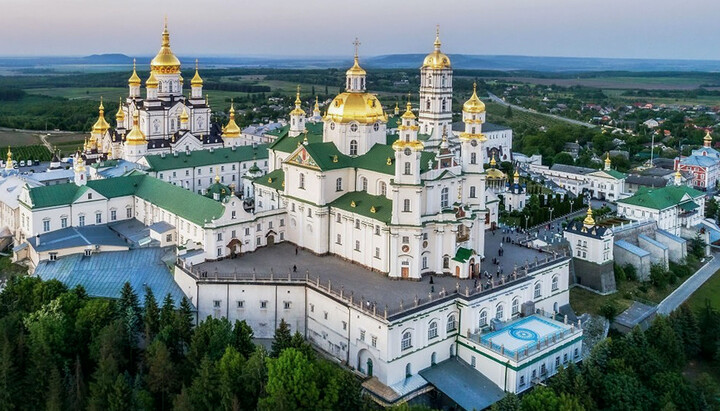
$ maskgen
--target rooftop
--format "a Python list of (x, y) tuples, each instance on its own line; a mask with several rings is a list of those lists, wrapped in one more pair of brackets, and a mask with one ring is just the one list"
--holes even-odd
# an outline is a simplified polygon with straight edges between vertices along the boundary
[(113, 231), (105, 225), (98, 225), (94, 226), (70, 227), (38, 235), (41, 243), (37, 246), (37, 236), (30, 237), (27, 241), (36, 251), (41, 252), (62, 249), (86, 246), (108, 246), (129, 247), (129, 244), (125, 241)]
[(537, 315), (533, 315), (503, 324), (500, 330), (474, 336), (474, 340), (478, 341), (481, 345), (489, 347), (507, 357), (517, 359), (533, 354), (541, 349), (540, 344), (549, 345), (550, 342), (554, 343), (581, 332), (572, 325), (567, 324)]
[[(307, 273), (309, 281), (335, 293), (342, 291), (344, 297), (353, 296), (353, 303), (363, 300), (368, 307), (375, 307), (379, 316), (387, 306), (389, 317), (397, 313), (413, 308), (415, 299), (418, 298), (418, 305), (428, 302), (430, 292), (433, 300), (448, 297), (457, 291), (463, 294), (467, 291), (470, 298), (488, 290), (483, 290), (485, 280), (477, 282), (473, 279), (460, 280), (450, 276), (432, 276), (434, 284), (430, 284), (427, 276), (420, 281), (407, 281), (390, 279), (383, 273), (372, 271), (360, 265), (351, 263), (337, 256), (318, 256), (302, 249), (295, 254), (296, 247), (289, 243), (280, 243), (236, 258), (198, 264), (192, 267), (192, 271), (201, 281), (205, 273), (209, 281), (267, 281), (273, 279), (279, 281), (305, 281)], [(504, 256), (498, 257), (500, 265), (493, 265), (492, 260), (498, 253), (503, 235), (486, 232), (486, 259), (481, 265), (480, 270), (495, 274), (501, 266), (503, 270), (502, 281), (496, 278), (493, 289), (501, 287), (512, 281), (525, 281), (530, 278), (522, 275), (523, 271), (519, 266), (517, 279), (512, 280), (513, 266), (528, 263), (532, 273), (536, 260), (542, 266), (549, 255), (530, 248), (504, 243)], [(293, 274), (293, 266), (297, 267), (297, 272)]]
[(420, 375), (463, 408), (467, 410), (480, 410), (485, 409), (504, 397), (506, 393), (489, 379), (472, 367), (457, 357), (453, 357), (438, 364), (420, 371)]
[(625, 204), (661, 210), (675, 206), (684, 202), (698, 198), (703, 197), (705, 194), (697, 190), (684, 186), (668, 186), (663, 188), (652, 189), (645, 187), (641, 187), (633, 196), (623, 199), (618, 200), (618, 204)]
[(62, 282), (71, 288), (79, 285), (83, 286), (90, 296), (108, 298), (119, 298), (124, 282), (129, 282), (139, 297), (141, 304), (144, 302), (145, 286), (149, 287), (153, 292), (157, 300), (161, 301), (166, 295), (171, 294), (177, 306), (184, 295), (180, 288), (175, 282), (168, 266), (164, 261), (172, 260), (174, 254), (171, 249), (153, 248), (144, 248), (125, 251), (98, 253), (90, 256), (79, 254), (62, 257), (56, 261), (41, 261), (35, 271), (35, 275), (43, 280), (56, 279)]
[(254, 159), (268, 159), (268, 154), (267, 145), (258, 145), (254, 147), (249, 145), (232, 148), (224, 148), (209, 150), (199, 150), (188, 152), (179, 152), (169, 155), (148, 155), (144, 157), (152, 171), (161, 171), (182, 168), (190, 168), (234, 162), (241, 162), (250, 161)]

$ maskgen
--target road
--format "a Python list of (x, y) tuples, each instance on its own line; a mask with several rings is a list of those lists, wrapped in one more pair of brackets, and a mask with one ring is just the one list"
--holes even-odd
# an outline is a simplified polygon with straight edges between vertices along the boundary
[(46, 138), (48, 134), (47, 133), (43, 133), (39, 135), (42, 142), (48, 149), (52, 154), (54, 151), (53, 147), (52, 146), (47, 140)]
[(714, 254), (714, 259), (707, 264), (690, 277), (681, 285), (667, 297), (657, 306), (659, 314), (667, 315), (678, 307), (684, 302), (717, 271), (720, 270), (720, 254)]
[(492, 93), (488, 93), (489, 98), (493, 101), (500, 104), (505, 106), (509, 106), (513, 109), (525, 112), (536, 114), (572, 124), (586, 127), (595, 129), (596, 125), (591, 124), (577, 120), (564, 117), (552, 114), (539, 112), (528, 109), (521, 106), (516, 105), (505, 102), (505, 101)]

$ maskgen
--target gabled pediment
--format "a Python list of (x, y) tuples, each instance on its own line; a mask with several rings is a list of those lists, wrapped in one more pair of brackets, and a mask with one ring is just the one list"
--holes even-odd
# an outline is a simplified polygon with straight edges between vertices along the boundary
[(288, 158), (285, 162), (291, 164), (299, 165), (307, 167), (314, 168), (320, 170), (320, 168), (316, 160), (312, 158), (312, 157), (306, 148), (301, 144)]
[(86, 186), (81, 186), (77, 191), (72, 202), (74, 204), (96, 201), (97, 200), (107, 200), (107, 198), (95, 190)]

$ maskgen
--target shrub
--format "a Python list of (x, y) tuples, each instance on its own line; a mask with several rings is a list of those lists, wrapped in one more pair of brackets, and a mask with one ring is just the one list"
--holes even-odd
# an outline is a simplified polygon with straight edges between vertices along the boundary
[(627, 263), (623, 268), (624, 271), (627, 279), (631, 281), (636, 281), (638, 280), (636, 268), (631, 264)]
[(626, 280), (628, 279), (624, 270), (620, 265), (616, 264), (614, 264), (614, 274), (616, 283), (620, 283)]
[(614, 300), (609, 300), (599, 308), (599, 313), (609, 321), (612, 322), (617, 315), (619, 310)]
[(650, 274), (650, 280), (653, 285), (654, 286), (659, 289), (664, 289), (668, 285), (669, 281), (669, 274), (662, 265), (656, 264), (651, 267)]

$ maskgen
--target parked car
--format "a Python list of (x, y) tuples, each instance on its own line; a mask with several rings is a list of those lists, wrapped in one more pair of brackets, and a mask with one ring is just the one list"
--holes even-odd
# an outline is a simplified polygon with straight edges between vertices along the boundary
[(22, 168), (23, 167), (25, 166), (25, 162), (24, 160), (20, 160), (19, 164)]
[(32, 166), (33, 164), (33, 160), (27, 160), (26, 165), (28, 166)]

